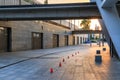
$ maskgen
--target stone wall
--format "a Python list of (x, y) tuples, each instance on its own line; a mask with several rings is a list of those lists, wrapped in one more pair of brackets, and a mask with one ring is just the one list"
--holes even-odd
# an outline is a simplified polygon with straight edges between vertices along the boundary
[(47, 22), (41, 21), (40, 22), (36, 21), (7, 21), (5, 22), (0, 22), (0, 26), (6, 27), (10, 27), (12, 30), (12, 51), (27, 50), (31, 50), (32, 48), (32, 41), (31, 41), (32, 39), (31, 38), (32, 32), (36, 32), (43, 33), (43, 48), (52, 48), (53, 46), (53, 34), (59, 34), (59, 44), (60, 48), (62, 45), (63, 47), (65, 43), (64, 40), (64, 35), (69, 35), (69, 45), (72, 45), (73, 43), (73, 37), (70, 32), (70, 29), (65, 28), (61, 26), (55, 25)]
[[(58, 25), (42, 21), (5, 21), (7, 22), (3, 21), (3, 23), (1, 20), (0, 25), (0, 26), (5, 27), (10, 27), (12, 30), (12, 44), (11, 48), (12, 46), (12, 51), (30, 50), (32, 49), (32, 40), (31, 38), (32, 32), (36, 32), (43, 33), (43, 48), (52, 48), (53, 46), (53, 34), (59, 34), (59, 47), (65, 46), (65, 42), (64, 39), (65, 41), (64, 35), (69, 35), (68, 39), (69, 38), (68, 42), (69, 40), (68, 44), (71, 45), (73, 45), (73, 35), (71, 34), (71, 30), (66, 28), (63, 28), (63, 26)], [(23, 0), (19, 1), (21, 0), (0, 0), (0, 5), (19, 5), (22, 4), (20, 5), (30, 4), (28, 3)], [(62, 23), (66, 23), (68, 26), (69, 24), (63, 21), (62, 22)]]

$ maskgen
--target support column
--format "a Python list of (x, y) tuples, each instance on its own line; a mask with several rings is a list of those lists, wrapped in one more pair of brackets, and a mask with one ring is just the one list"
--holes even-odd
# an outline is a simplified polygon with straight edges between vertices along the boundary
[(104, 34), (102, 34), (102, 46), (104, 46)]
[(110, 56), (113, 57), (113, 45), (111, 39), (110, 40)]
[(120, 59), (120, 48), (119, 50), (120, 46), (120, 34), (119, 36), (120, 32), (119, 29), (120, 31), (120, 25), (119, 27), (120, 23), (120, 19), (116, 8), (116, 6), (113, 2), (114, 5), (109, 6), (111, 7), (106, 7), (102, 8), (101, 3), (102, 5), (102, 1), (100, 0), (96, 0), (97, 4), (98, 7), (102, 17), (105, 23), (106, 27), (106, 29), (107, 29), (109, 34), (111, 38), (111, 42), (112, 41), (114, 46), (117, 53), (117, 55)]
[(99, 34), (99, 47), (101, 47), (101, 40), (100, 35), (102, 34)]

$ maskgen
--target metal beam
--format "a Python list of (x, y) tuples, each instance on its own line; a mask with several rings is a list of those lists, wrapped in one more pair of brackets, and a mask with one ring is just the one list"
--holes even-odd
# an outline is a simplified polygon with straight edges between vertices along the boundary
[(101, 18), (99, 11), (96, 5), (96, 3), (76, 3), (72, 4), (55, 4), (39, 5), (29, 5), (13, 6), (0, 6), (0, 20), (4, 20), (2, 21), (7, 20), (56, 20), (60, 19), (58, 20), (63, 19), (83, 19), (88, 18), (86, 19), (90, 18), (88, 19), (95, 18)]
[(115, 5), (116, 5), (116, 3), (120, 0), (102, 0), (102, 6), (103, 8), (107, 7), (111, 7)]
[(118, 55), (116, 56), (119, 56), (120, 59), (120, 48), (119, 50), (120, 46), (119, 43), (120, 45), (120, 35), (119, 37), (120, 31), (119, 32), (120, 28), (119, 26), (120, 24), (120, 20), (117, 9), (116, 10), (116, 6), (114, 6), (107, 8), (102, 8), (100, 4), (102, 3), (101, 0), (97, 0), (96, 2), (98, 6), (100, 12), (106, 26), (106, 28), (109, 34), (111, 39), (110, 42), (112, 42), (112, 45), (110, 46), (114, 46), (115, 50), (115, 53), (116, 51)]
[[(39, 5), (27, 5), (11, 6), (0, 6), (0, 19), (1, 21), (20, 20), (53, 20), (68, 19), (88, 19), (97, 18), (101, 19), (101, 16), (97, 7), (96, 3), (92, 3), (94, 2), (90, 3), (82, 3), (66, 4), (55, 4)], [(120, 13), (120, 2), (116, 4), (118, 11), (119, 15)]]
[(100, 30), (76, 30), (71, 32), (73, 33), (71, 34), (99, 34), (103, 32)]

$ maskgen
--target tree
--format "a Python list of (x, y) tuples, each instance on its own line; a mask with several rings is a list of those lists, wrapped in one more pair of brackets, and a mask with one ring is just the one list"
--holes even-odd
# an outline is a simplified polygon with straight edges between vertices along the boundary
[(82, 25), (82, 29), (85, 30), (89, 30), (90, 29), (90, 25), (91, 21), (88, 19), (83, 19), (80, 24), (81, 27)]

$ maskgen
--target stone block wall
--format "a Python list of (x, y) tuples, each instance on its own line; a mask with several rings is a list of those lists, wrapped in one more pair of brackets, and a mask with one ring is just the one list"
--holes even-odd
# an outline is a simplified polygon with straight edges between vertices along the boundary
[(2, 21), (4, 22), (0, 22), (0, 26), (5, 27), (10, 27), (12, 31), (12, 51), (30, 50), (32, 49), (32, 32), (36, 32), (43, 33), (43, 48), (53, 48), (53, 34), (58, 34), (59, 36), (59, 44), (60, 48), (62, 45), (63, 47), (65, 43), (64, 40), (64, 35), (69, 35), (69, 45), (72, 45), (73, 43), (73, 37), (71, 33), (70, 34), (70, 29), (64, 28), (61, 26), (55, 25), (47, 22), (39, 21), (41, 22), (35, 21)]

